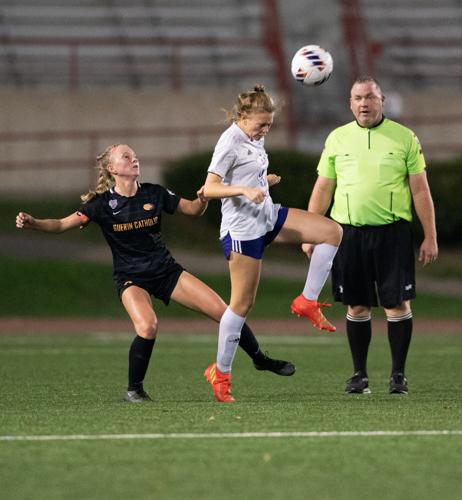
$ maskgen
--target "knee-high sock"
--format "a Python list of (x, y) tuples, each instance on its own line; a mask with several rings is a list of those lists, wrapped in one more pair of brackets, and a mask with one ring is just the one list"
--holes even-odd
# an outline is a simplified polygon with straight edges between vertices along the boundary
[(129, 350), (128, 389), (130, 391), (139, 389), (142, 387), (144, 378), (148, 368), (155, 340), (156, 339), (146, 339), (139, 336), (136, 336), (133, 341)]
[(252, 360), (256, 360), (262, 358), (263, 354), (260, 349), (259, 343), (250, 327), (245, 322), (241, 330), (241, 334), (239, 343), (239, 347), (241, 347)]
[(333, 260), (339, 247), (325, 243), (324, 243), (315, 246), (311, 259), (306, 281), (303, 291), (305, 298), (312, 300), (317, 300), (327, 279), (332, 266)]
[(219, 371), (223, 373), (227, 373), (231, 372), (232, 364), (239, 342), (242, 328), (245, 322), (245, 317), (242, 317), (236, 314), (228, 307), (222, 317), (219, 326), (219, 332), (217, 356), (217, 366)]
[(367, 376), (367, 361), (368, 351), (371, 339), (371, 315), (369, 314), (360, 317), (347, 315), (346, 324), (346, 329), (355, 373), (359, 372), (366, 376)]
[(392, 372), (396, 372), (405, 373), (405, 367), (409, 346), (411, 341), (413, 324), (412, 313), (408, 314), (399, 318), (395, 317), (387, 317), (388, 332), (388, 336), (392, 359)]

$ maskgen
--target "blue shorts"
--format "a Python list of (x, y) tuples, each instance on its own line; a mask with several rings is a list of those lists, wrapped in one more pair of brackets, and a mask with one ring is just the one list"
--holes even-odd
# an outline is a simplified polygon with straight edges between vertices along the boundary
[(288, 214), (288, 208), (284, 207), (281, 207), (278, 212), (277, 220), (273, 229), (264, 235), (256, 239), (250, 240), (233, 240), (228, 232), (220, 241), (225, 256), (229, 261), (231, 251), (257, 259), (262, 259), (265, 247), (269, 245), (277, 236), (285, 222)]

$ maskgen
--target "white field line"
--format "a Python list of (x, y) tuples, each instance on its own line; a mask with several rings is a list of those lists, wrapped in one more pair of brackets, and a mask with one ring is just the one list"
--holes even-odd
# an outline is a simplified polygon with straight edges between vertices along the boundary
[(215, 439), (232, 438), (236, 439), (251, 438), (325, 438), (362, 437), (391, 437), (414, 436), (462, 436), (462, 430), (435, 430), (379, 431), (345, 431), (281, 432), (258, 432), (236, 433), (178, 433), (138, 434), (97, 434), (93, 435), (89, 434), (63, 435), (10, 435), (0, 436), (0, 441), (74, 441), (97, 440), (149, 440), (172, 439)]

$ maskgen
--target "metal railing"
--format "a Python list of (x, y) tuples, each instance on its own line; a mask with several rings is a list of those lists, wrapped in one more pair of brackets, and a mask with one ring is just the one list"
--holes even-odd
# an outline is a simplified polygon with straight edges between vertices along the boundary
[[(94, 184), (96, 174), (94, 166), (96, 157), (106, 146), (115, 142), (129, 143), (138, 139), (155, 138), (159, 139), (175, 136), (178, 142), (182, 141), (184, 154), (191, 154), (199, 151), (201, 140), (206, 137), (217, 138), (220, 132), (220, 127), (214, 126), (191, 126), (187, 127), (158, 127), (131, 129), (123, 128), (102, 130), (48, 131), (24, 132), (6, 132), (0, 133), (0, 143), (5, 147), (20, 148), (22, 144), (29, 144), (38, 143), (48, 149), (53, 150), (53, 146), (64, 140), (70, 143), (72, 148), (83, 152), (73, 158), (35, 158), (14, 160), (0, 159), (0, 171), (15, 172), (29, 169), (33, 170), (50, 169), (60, 171), (76, 168), (88, 173), (88, 182), (90, 186)], [(145, 151), (139, 151), (141, 161), (145, 165), (160, 169), (173, 159), (172, 155), (166, 155), (161, 152)], [(71, 143), (79, 143), (79, 147), (73, 148)], [(84, 147), (80, 147), (83, 141)]]
[[(342, 21), (343, 35), (349, 55), (352, 80), (358, 74), (371, 74), (380, 79), (398, 81), (400, 85), (413, 84), (421, 89), (423, 85), (448, 85), (460, 87), (462, 76), (462, 35), (456, 20), (462, 18), (462, 5), (454, 6), (445, 10), (433, 3), (419, 8), (419, 13), (422, 17), (417, 20), (411, 8), (401, 5), (404, 13), (400, 19), (400, 11), (393, 12), (392, 20), (384, 19), (381, 15), (387, 8), (386, 2), (378, 13), (370, 12), (362, 0), (342, 0)], [(438, 19), (434, 19), (435, 8), (441, 14)], [(456, 29), (448, 29), (452, 22)], [(424, 19), (426, 24), (422, 25)]]

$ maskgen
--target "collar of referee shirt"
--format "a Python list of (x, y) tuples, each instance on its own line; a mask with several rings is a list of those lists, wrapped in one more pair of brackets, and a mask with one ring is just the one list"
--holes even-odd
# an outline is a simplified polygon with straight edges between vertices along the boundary
[(382, 124), (386, 117), (384, 116), (386, 115), (382, 115), (382, 116), (379, 122), (372, 126), (366, 127), (364, 127), (355, 119), (356, 122), (359, 127), (365, 129), (372, 129), (376, 128)]

